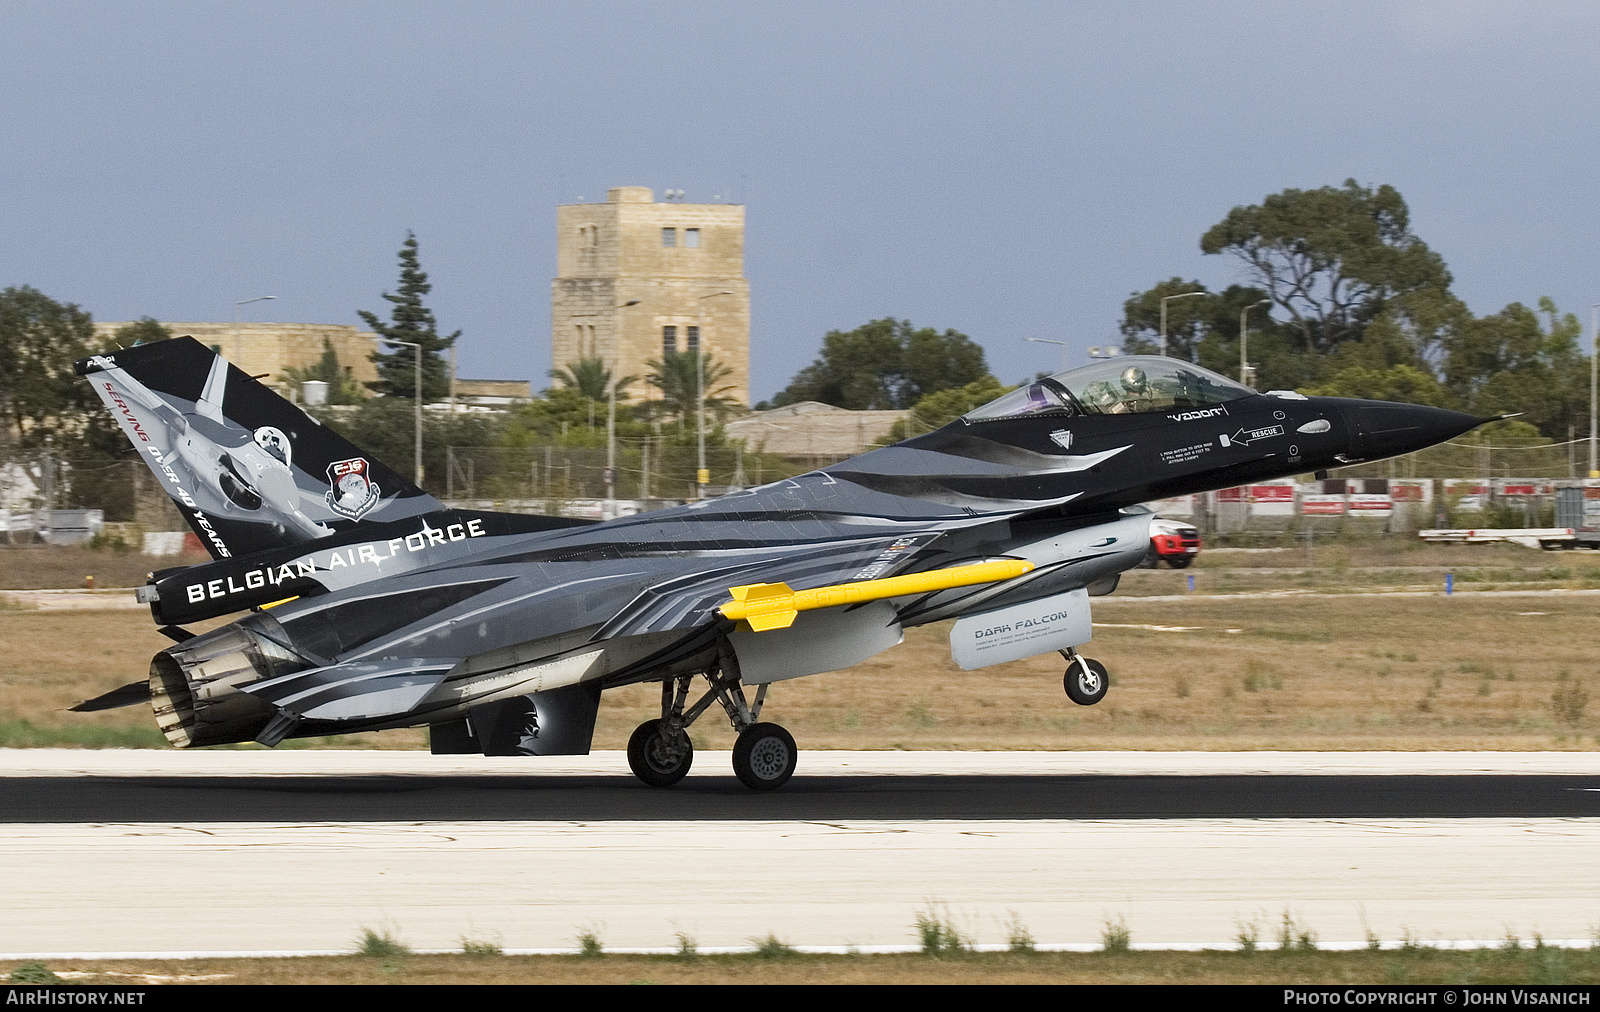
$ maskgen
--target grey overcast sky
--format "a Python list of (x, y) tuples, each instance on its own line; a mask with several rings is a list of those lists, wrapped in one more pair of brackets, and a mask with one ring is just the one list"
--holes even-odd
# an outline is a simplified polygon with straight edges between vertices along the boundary
[(386, 313), (405, 231), (417, 232), (441, 330), (462, 329), (461, 374), (547, 381), (555, 206), (626, 184), (685, 189), (691, 202), (731, 199), (747, 205), (747, 273), (752, 285), (752, 396), (768, 397), (816, 355), (823, 334), (887, 315), (965, 332), (985, 346), (994, 372), (1009, 382), (1060, 360), (1025, 336), (1071, 341), (1076, 364), (1087, 345), (1113, 342), (1124, 298), (1174, 274), (1221, 286), (1241, 278), (1233, 261), (1199, 254), (1198, 236), (1231, 208), (1289, 187), (1392, 183), (1409, 202), (1414, 230), (1448, 261), (1457, 291), (1478, 314), (1548, 295), (1585, 320), (1600, 291), (1593, 237), (1600, 222), (1600, 5), (1589, 3), (827, 3), (103, 3), (0, 2), (0, 287), (30, 285), (106, 319), (230, 320), (237, 299), (277, 295), (245, 310), (253, 319), (358, 324), (358, 308)]

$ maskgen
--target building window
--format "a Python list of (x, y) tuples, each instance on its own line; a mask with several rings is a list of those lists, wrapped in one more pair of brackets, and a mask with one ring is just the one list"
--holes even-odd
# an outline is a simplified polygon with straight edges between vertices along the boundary
[(669, 325), (662, 328), (662, 345), (664, 355), (668, 355), (675, 354), (677, 350), (677, 327)]
[(686, 337), (687, 351), (691, 353), (698, 353), (700, 345), (700, 328), (697, 326), (686, 326)]
[(700, 229), (696, 228), (685, 228), (684, 243), (685, 247), (692, 248), (698, 248), (700, 244)]
[(661, 241), (663, 247), (676, 247), (676, 228), (672, 227), (663, 227), (661, 231)]

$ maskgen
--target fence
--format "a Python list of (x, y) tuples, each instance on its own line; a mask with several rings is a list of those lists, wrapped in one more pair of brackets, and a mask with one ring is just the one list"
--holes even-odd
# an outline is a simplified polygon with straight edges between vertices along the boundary
[[(696, 496), (697, 447), (654, 440), (618, 441), (609, 487), (607, 477), (608, 452), (602, 448), (572, 448), (552, 446), (500, 447), (448, 447), (444, 493), (447, 500), (576, 500), (612, 498), (631, 500), (687, 499)], [(708, 447), (704, 455), (712, 493), (757, 485), (806, 472), (847, 457), (799, 457), (746, 453), (741, 445)]]
[[(1495, 445), (1459, 439), (1400, 458), (1341, 469), (1325, 482), (1285, 480), (1158, 503), (1162, 513), (1189, 518), (1211, 532), (1356, 529), (1400, 533), (1433, 526), (1547, 526), (1553, 524), (1557, 489), (1582, 484), (1600, 523), (1600, 483), (1577, 478), (1587, 470), (1588, 442), (1508, 441)], [(597, 510), (597, 503), (622, 499), (644, 509), (696, 495), (697, 447), (662, 438), (618, 440), (608, 486), (606, 449), (541, 445), (514, 447), (448, 446), (444, 481), (430, 475), (429, 489), (453, 502), (554, 513)], [(141, 460), (87, 461), (59, 458), (45, 451), (12, 451), (0, 456), (0, 534), (6, 542), (48, 539), (51, 510), (97, 510), (105, 523), (130, 533), (186, 530), (183, 518)], [(794, 476), (847, 458), (748, 453), (737, 444), (707, 447), (705, 455), (711, 495)]]

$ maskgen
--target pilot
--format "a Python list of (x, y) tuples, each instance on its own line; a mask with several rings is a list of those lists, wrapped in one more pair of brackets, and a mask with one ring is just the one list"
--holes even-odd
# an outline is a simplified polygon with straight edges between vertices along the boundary
[(1124, 392), (1116, 404), (1110, 409), (1112, 413), (1137, 413), (1149, 410), (1152, 397), (1147, 377), (1143, 369), (1135, 365), (1123, 370), (1119, 377), (1120, 384)]

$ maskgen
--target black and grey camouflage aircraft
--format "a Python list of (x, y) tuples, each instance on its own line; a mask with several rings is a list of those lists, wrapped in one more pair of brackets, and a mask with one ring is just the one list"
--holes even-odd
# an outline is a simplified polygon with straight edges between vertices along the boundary
[[(174, 645), (154, 656), (148, 679), (78, 705), (87, 710), (149, 701), (167, 738), (180, 748), (427, 725), (435, 754), (534, 755), (587, 754), (602, 691), (639, 682), (661, 683), (661, 714), (633, 731), (629, 765), (644, 783), (668, 787), (688, 773), (694, 754), (686, 728), (717, 703), (738, 733), (733, 772), (754, 790), (779, 788), (797, 767), (793, 736), (760, 716), (772, 683), (847, 668), (900, 642), (904, 628), (952, 618), (952, 657), (966, 670), (1056, 651), (1066, 657), (1065, 692), (1077, 704), (1098, 703), (1109, 686), (1106, 668), (1077, 650), (1091, 639), (1090, 603), (1145, 557), (1151, 513), (1141, 503), (1408, 453), (1471, 429), (1484, 419), (1425, 406), (1255, 391), (1195, 365), (1163, 357), (1125, 356), (1034, 380), (940, 429), (789, 480), (607, 522), (451, 509), (196, 342), (182, 337), (94, 357), (78, 364), (207, 548), (213, 561), (154, 573), (139, 594)], [(244, 617), (198, 636), (184, 625), (237, 612)]]

